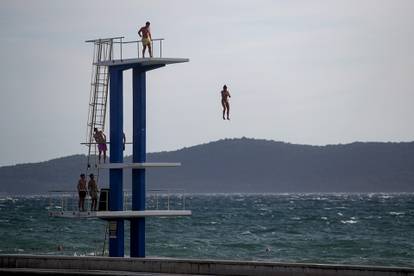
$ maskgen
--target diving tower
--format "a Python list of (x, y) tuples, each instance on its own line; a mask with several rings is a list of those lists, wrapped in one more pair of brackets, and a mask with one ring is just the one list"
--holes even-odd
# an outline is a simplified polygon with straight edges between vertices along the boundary
[[(159, 211), (152, 211), (146, 210), (146, 183), (145, 172), (147, 168), (166, 167), (172, 167), (179, 166), (179, 163), (146, 163), (146, 72), (170, 65), (188, 62), (188, 58), (166, 58), (162, 56), (162, 43), (164, 39), (154, 39), (151, 46), (155, 57), (147, 58), (140, 56), (141, 41), (123, 41), (124, 37), (115, 37), (113, 38), (97, 39), (85, 41), (96, 45), (102, 43), (109, 46), (110, 51), (106, 58), (94, 59), (93, 65), (101, 69), (105, 67), (104, 71), (109, 81), (109, 164), (99, 164), (98, 169), (109, 169), (109, 212), (96, 212), (96, 217), (109, 220), (110, 235), (109, 246), (109, 256), (116, 257), (124, 257), (124, 220), (130, 220), (130, 257), (145, 257), (145, 216), (191, 215), (191, 211), (181, 210), (174, 212), (169, 210)], [(132, 163), (124, 163), (123, 156), (123, 125), (124, 121), (123, 108), (123, 73), (127, 70), (132, 70), (132, 92), (133, 104), (132, 108), (133, 124), (132, 144), (133, 150)], [(132, 205), (130, 211), (124, 211), (123, 200), (123, 169), (132, 169)], [(92, 144), (92, 138), (88, 144)], [(158, 42), (158, 46), (153, 44)]]
[(132, 69), (132, 115), (133, 119), (132, 150), (132, 159), (133, 163), (146, 163), (146, 73), (151, 70), (157, 69), (172, 64), (188, 62), (190, 59), (180, 58), (165, 58), (161, 57), (149, 58), (139, 57), (139, 41), (136, 41), (138, 50), (136, 58), (124, 58), (123, 53), (124, 53), (123, 44), (128, 46), (129, 42), (120, 43), (120, 58), (107, 61), (101, 61), (96, 64), (98, 66), (107, 66), (109, 73), (109, 125), (110, 130), (109, 135), (110, 139), (109, 154), (110, 166), (117, 165), (114, 167), (109, 167), (109, 184), (110, 188), (109, 197), (109, 209), (112, 213), (110, 224), (114, 230), (114, 234), (110, 235), (109, 246), (109, 256), (118, 257), (124, 256), (124, 219), (130, 220), (130, 257), (145, 257), (145, 216), (133, 216), (133, 212), (141, 212), (145, 211), (145, 171), (146, 167), (132, 167), (132, 210), (128, 217), (118, 211), (122, 211), (123, 205), (123, 170), (132, 166), (123, 162), (123, 71)]

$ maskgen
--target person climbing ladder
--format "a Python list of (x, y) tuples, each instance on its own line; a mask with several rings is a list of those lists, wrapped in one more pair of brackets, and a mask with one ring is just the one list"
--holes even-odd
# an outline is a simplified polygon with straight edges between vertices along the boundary
[(106, 154), (107, 148), (106, 141), (106, 137), (102, 130), (98, 130), (97, 128), (94, 128), (94, 134), (93, 136), (95, 140), (98, 144), (99, 158), (99, 164), (101, 161), (101, 154), (103, 153), (104, 164), (106, 161)]

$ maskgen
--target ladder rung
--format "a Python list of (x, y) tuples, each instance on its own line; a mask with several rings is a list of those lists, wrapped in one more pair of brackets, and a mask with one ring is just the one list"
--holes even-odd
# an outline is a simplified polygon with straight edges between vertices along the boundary
[[(89, 134), (88, 138), (93, 140), (89, 142), (95, 141), (90, 137), (92, 137), (90, 132), (92, 127), (103, 129), (105, 125), (106, 112), (108, 96), (109, 76), (109, 71), (107, 66), (93, 65), (92, 67), (93, 73), (95, 78), (91, 81), (91, 86), (88, 121), (87, 125), (90, 129), (88, 133)], [(112, 45), (108, 43), (107, 45), (95, 45), (96, 49), (96, 54), (94, 57), (94, 64), (100, 62), (112, 60), (112, 56), (111, 54), (113, 49)], [(88, 158), (88, 162), (92, 167), (88, 169), (94, 169), (94, 164), (97, 164), (97, 147), (89, 145)], [(99, 175), (99, 169), (96, 170), (96, 178), (98, 181)]]

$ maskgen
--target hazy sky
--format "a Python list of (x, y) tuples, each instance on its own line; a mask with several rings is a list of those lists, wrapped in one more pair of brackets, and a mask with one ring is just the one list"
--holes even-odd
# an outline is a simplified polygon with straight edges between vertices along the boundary
[[(137, 29), (149, 19), (154, 38), (165, 38), (163, 52), (165, 57), (190, 58), (190, 63), (167, 66), (147, 73), (147, 116), (148, 134), (147, 147), (149, 151), (172, 150), (220, 139), (244, 136), (296, 143), (319, 145), (367, 141), (414, 141), (414, 1), (347, 0), (341, 1), (222, 1), (32, 1), (0, 0), (0, 126), (1, 130), (0, 165), (39, 161), (87, 151), (80, 143), (85, 141), (92, 54), (92, 45), (85, 43), (87, 39), (122, 35), (128, 40), (137, 39)], [(132, 133), (131, 108), (131, 74), (129, 70), (125, 74), (125, 129), (129, 141)], [(221, 120), (220, 89), (226, 83), (231, 93), (231, 122)]]

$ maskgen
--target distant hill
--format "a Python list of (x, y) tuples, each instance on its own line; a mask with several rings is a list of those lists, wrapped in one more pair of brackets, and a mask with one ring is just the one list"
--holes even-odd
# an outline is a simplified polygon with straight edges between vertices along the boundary
[[(293, 144), (264, 140), (242, 138), (240, 139), (226, 139), (169, 152), (149, 153), (146, 161), (173, 162), (181, 162), (183, 166), (176, 168), (147, 169), (147, 188), (184, 189), (188, 192), (414, 192), (414, 142), (404, 143), (355, 143), (343, 145), (314, 146)], [(86, 155), (74, 155), (39, 163), (22, 164), (0, 168), (0, 193), (24, 194), (33, 193), (43, 193), (49, 190), (74, 190), (80, 172), (84, 171), (86, 166)], [(101, 173), (100, 187), (108, 187), (108, 171)], [(126, 190), (130, 188), (131, 173), (129, 169), (124, 176)], [(131, 161), (129, 156), (126, 162)]]

